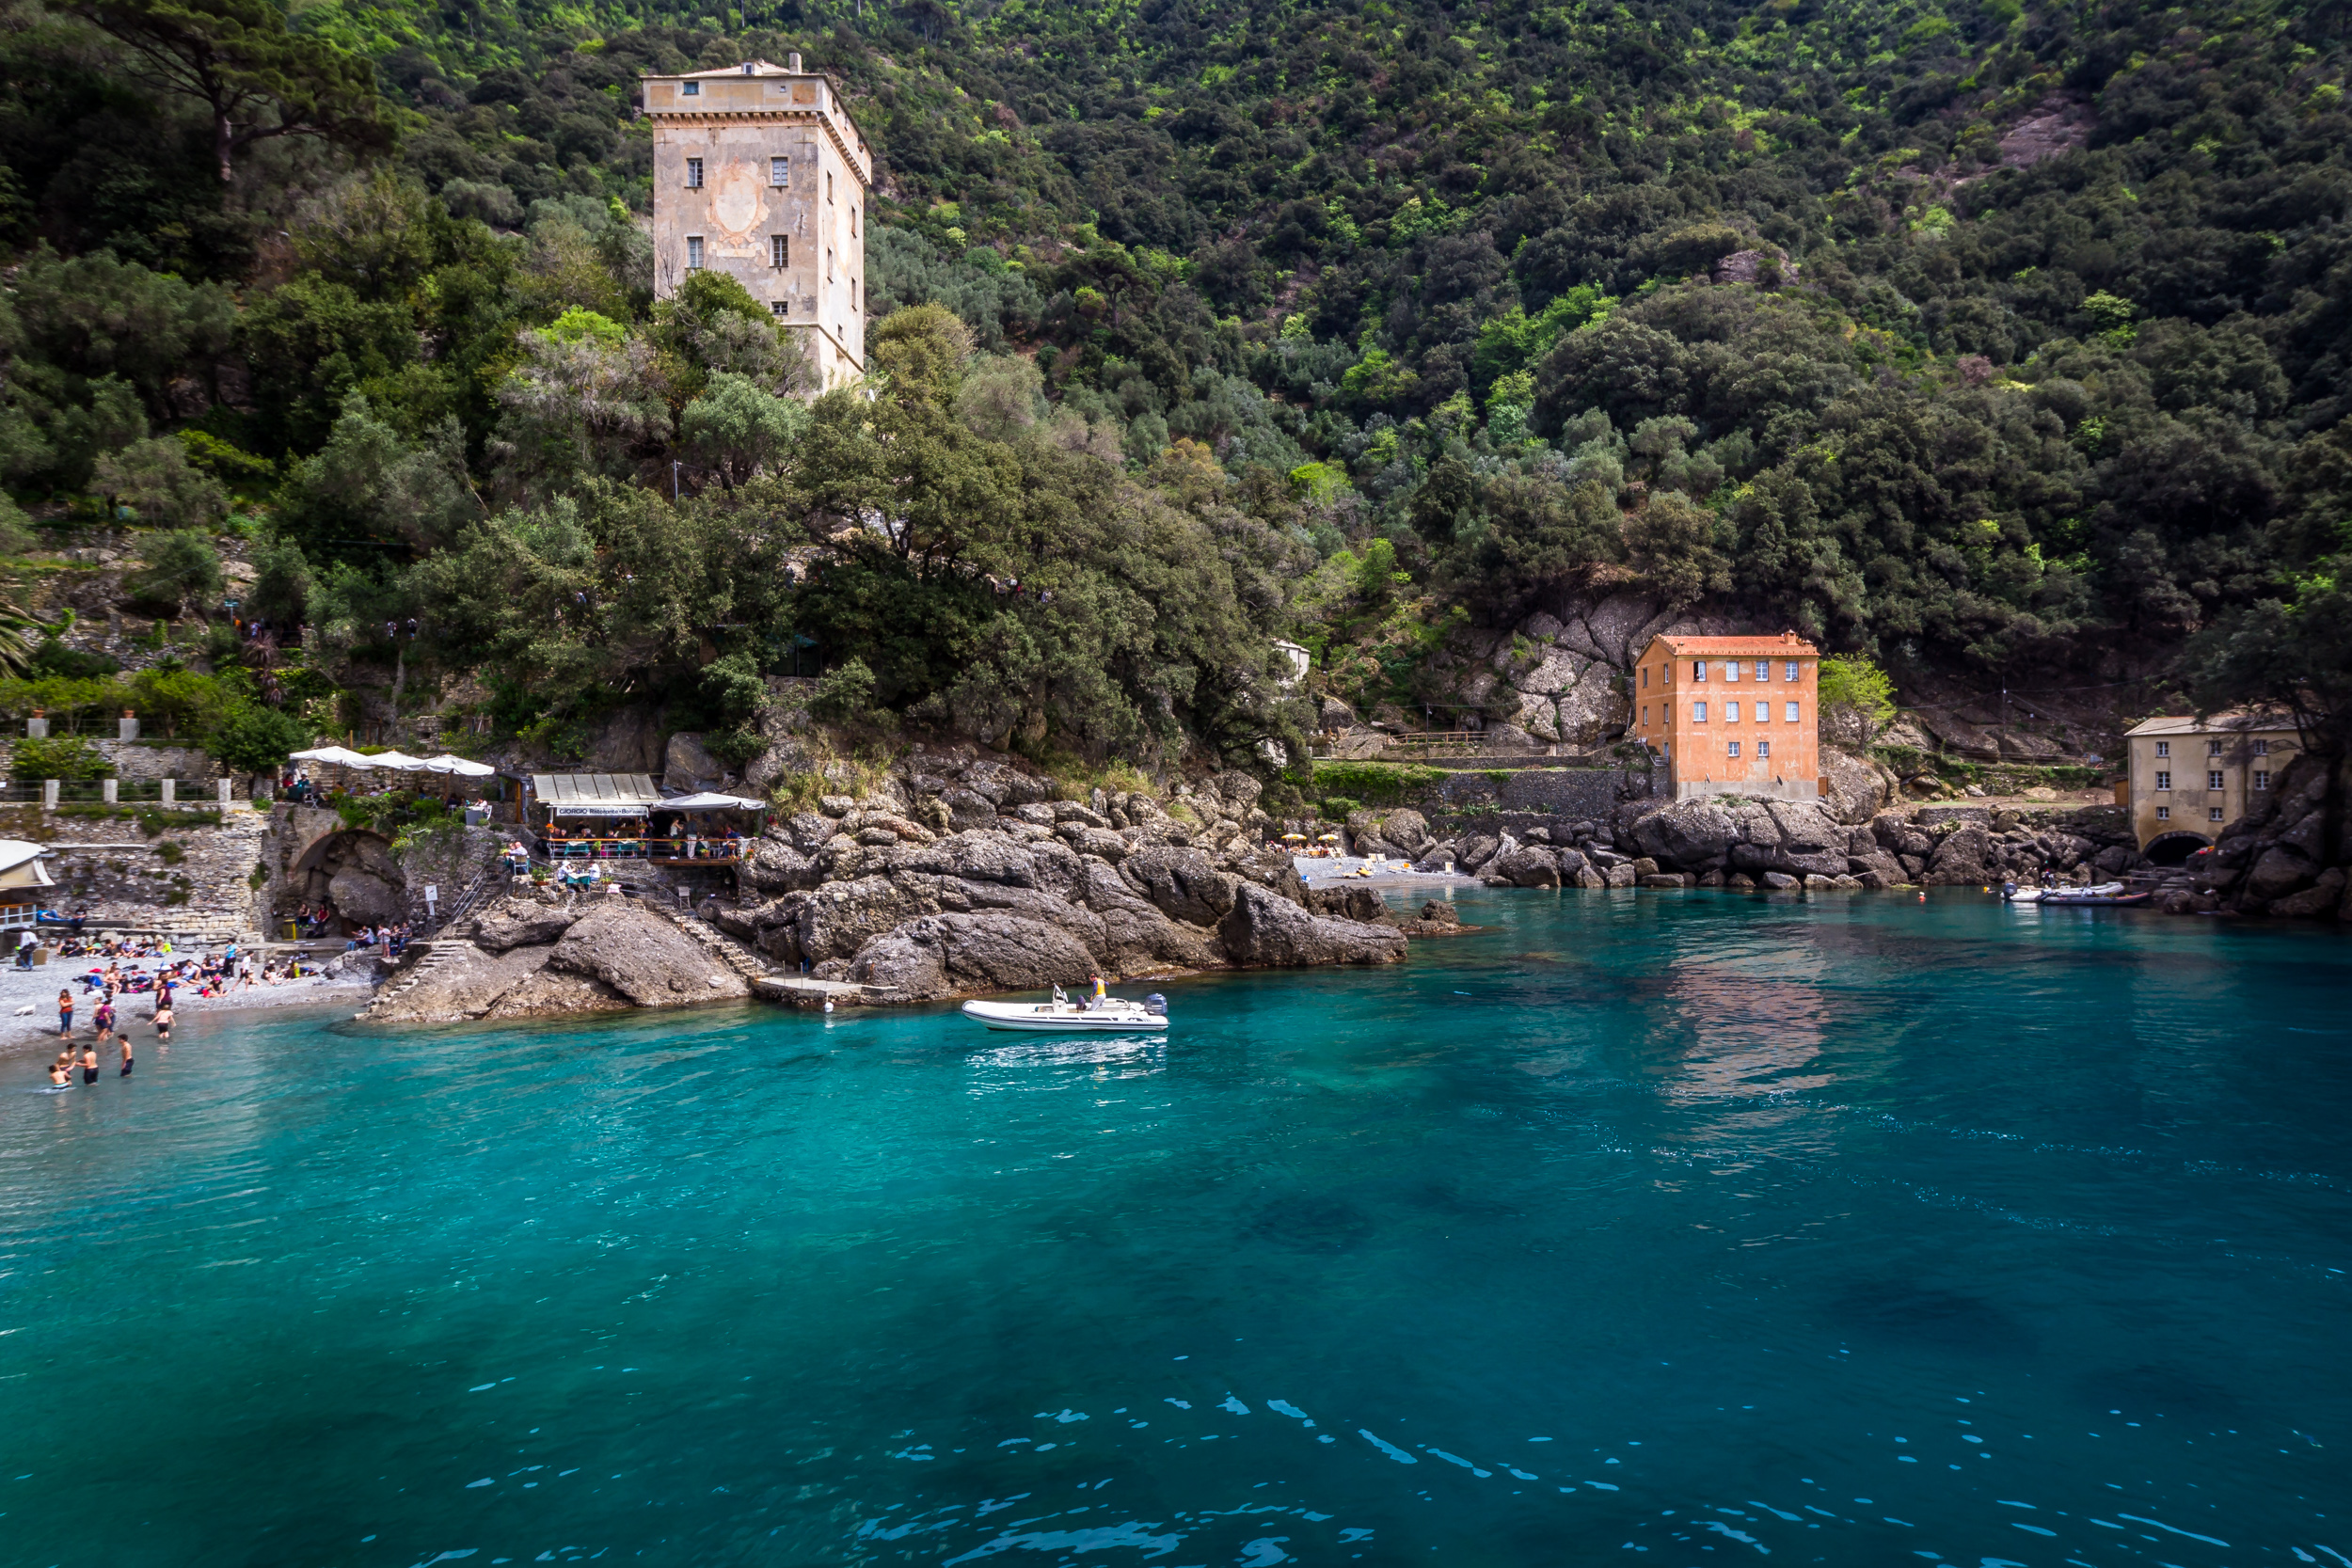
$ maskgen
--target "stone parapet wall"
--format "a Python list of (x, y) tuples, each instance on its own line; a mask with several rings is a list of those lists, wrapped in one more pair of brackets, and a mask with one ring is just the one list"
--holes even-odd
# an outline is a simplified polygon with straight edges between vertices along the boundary
[(178, 780), (185, 784), (210, 784), (223, 775), (219, 765), (200, 747), (144, 741), (93, 740), (91, 748), (112, 764), (119, 779), (142, 781)]

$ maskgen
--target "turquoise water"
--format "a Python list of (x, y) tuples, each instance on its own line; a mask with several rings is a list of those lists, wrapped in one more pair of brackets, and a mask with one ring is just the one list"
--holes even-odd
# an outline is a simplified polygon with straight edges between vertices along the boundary
[(0, 1100), (0, 1560), (8, 1564), (839, 1563), (1717, 1563), (2209, 1564), (2352, 1559), (2352, 1362), (2343, 1338), (2352, 1246), (2352, 942), (2108, 911), (2022, 913), (1968, 895), (1765, 902), (1708, 895), (1470, 894), (1458, 902), (1485, 928), (1380, 973), (1263, 974), (1165, 986), (1179, 1022), (1163, 1044), (987, 1036), (945, 1010), (835, 1017), (736, 1009), (559, 1027), (377, 1035), (313, 1019), (194, 1020), (168, 1056), (146, 1045), (134, 1081)]

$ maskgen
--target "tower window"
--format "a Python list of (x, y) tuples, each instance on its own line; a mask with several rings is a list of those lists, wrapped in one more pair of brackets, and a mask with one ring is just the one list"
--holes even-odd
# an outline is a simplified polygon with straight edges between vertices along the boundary
[(1784, 681), (1788, 682), (1796, 682), (1799, 677), (1799, 664), (1794, 661), (1787, 661), (1784, 666)]
[(788, 235), (771, 235), (771, 266), (781, 270), (790, 265)]
[(2156, 819), (2160, 821), (2170, 820), (2170, 808), (2167, 806), (2158, 806), (2155, 811)]
[(834, 175), (829, 169), (826, 173), (826, 198), (829, 203), (834, 199)]
[(1785, 722), (1798, 722), (1800, 716), (1800, 708), (1797, 703), (1791, 702), (1785, 705)]
[(1727, 756), (1732, 759), (1738, 759), (1740, 755), (1740, 742), (1735, 740), (1728, 742)]
[(1702, 682), (1707, 679), (1705, 661), (1694, 661), (1692, 667), (1692, 680)]
[(688, 81), (681, 84), (680, 90), (681, 96), (699, 96), (700, 90), (700, 83), (692, 81)]
[(790, 305), (788, 300), (778, 300), (771, 302), (771, 314), (780, 317), (789, 315)]
[(1770, 741), (1758, 739), (1756, 746), (1756, 753), (1758, 759), (1770, 759)]
[(2265, 756), (2268, 754), (2270, 743), (2267, 739), (2258, 739), (2252, 742), (2252, 749), (2253, 754)]
[(1705, 722), (1707, 719), (1707, 704), (1702, 701), (1693, 705), (1693, 722)]
[(2169, 757), (2169, 741), (2160, 740), (2155, 742), (2154, 754), (2159, 757)]
[(789, 185), (789, 158), (783, 156), (773, 156), (771, 160), (771, 185), (776, 188), (784, 188)]
[(691, 189), (698, 189), (704, 187), (704, 159), (697, 157), (691, 157), (686, 160), (686, 172), (685, 186)]
[(689, 236), (686, 241), (687, 248), (687, 268), (690, 272), (704, 270), (704, 241), (702, 236)]

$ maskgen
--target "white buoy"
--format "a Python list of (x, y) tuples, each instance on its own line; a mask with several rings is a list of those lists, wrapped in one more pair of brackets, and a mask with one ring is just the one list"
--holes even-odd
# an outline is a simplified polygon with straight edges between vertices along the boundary
[(830, 1000), (826, 1000), (823, 1005), (823, 1012), (827, 1014), (832, 1014), (834, 1010), (834, 1004)]

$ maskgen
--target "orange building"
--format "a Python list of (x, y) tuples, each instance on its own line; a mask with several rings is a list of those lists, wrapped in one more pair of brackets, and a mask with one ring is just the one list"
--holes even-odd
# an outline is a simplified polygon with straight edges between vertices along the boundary
[(1818, 650), (1790, 631), (1776, 637), (1655, 637), (1639, 659), (1632, 682), (1633, 736), (1665, 758), (1674, 799), (1724, 794), (1809, 800), (1820, 795), (1818, 760)]

